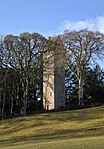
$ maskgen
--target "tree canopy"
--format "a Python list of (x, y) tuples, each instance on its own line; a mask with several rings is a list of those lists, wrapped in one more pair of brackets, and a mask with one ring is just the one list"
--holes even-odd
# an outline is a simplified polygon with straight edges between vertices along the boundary
[[(43, 74), (43, 70), (46, 74), (51, 72), (47, 71), (48, 67), (48, 62), (49, 64), (51, 58), (55, 53), (56, 57), (52, 62), (58, 66), (63, 64), (65, 68), (66, 73), (65, 78), (66, 94), (65, 96), (66, 100), (66, 104), (69, 103), (73, 103), (77, 101), (80, 106), (84, 106), (85, 104), (96, 103), (104, 103), (104, 71), (99, 67), (98, 71), (98, 65), (92, 68), (90, 64), (92, 61), (95, 62), (97, 58), (99, 59), (103, 58), (104, 54), (104, 36), (102, 33), (91, 31), (85, 29), (80, 31), (74, 31), (72, 32), (66, 31), (61, 35), (54, 37), (46, 38), (41, 35), (37, 33), (22, 33), (17, 36), (11, 34), (6, 36), (5, 37), (1, 36), (0, 41), (0, 113), (1, 119), (8, 115), (11, 116), (18, 114), (27, 115), (25, 114), (33, 112), (36, 110), (42, 109), (42, 92)], [(51, 53), (47, 60), (43, 60), (43, 56), (47, 52)]]

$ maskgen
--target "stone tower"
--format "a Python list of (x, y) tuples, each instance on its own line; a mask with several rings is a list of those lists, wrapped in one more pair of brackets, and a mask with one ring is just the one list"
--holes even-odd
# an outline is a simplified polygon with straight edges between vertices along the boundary
[(64, 60), (64, 56), (65, 52), (63, 46), (59, 37), (51, 38), (49, 39), (55, 43), (53, 44), (57, 44), (57, 46), (52, 50), (46, 50), (44, 54), (43, 55), (43, 60), (44, 64), (43, 71), (43, 106), (45, 110), (47, 110), (60, 109), (60, 108), (65, 106), (65, 92), (64, 81), (65, 77)]

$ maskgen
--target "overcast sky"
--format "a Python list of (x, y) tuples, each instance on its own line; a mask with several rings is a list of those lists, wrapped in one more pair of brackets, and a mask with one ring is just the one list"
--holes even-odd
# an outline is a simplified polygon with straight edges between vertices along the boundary
[(19, 34), (23, 32), (28, 32), (32, 33), (33, 32), (37, 32), (45, 36), (47, 36), (54, 35), (63, 31), (67, 29), (72, 30), (78, 30), (84, 28), (88, 28), (93, 30), (97, 30), (104, 33), (104, 0), (0, 0), (0, 34), (4, 35), (9, 34)]

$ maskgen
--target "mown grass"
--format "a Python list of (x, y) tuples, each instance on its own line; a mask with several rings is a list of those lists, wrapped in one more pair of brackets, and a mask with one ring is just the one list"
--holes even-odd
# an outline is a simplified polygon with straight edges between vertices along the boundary
[(51, 149), (60, 149), (58, 148), (66, 149), (70, 147), (72, 149), (76, 149), (79, 147), (82, 149), (81, 147), (88, 149), (88, 145), (92, 147), (91, 149), (99, 147), (98, 149), (102, 149), (102, 146), (104, 149), (104, 106), (100, 106), (102, 107), (99, 107), (88, 109), (70, 111), (41, 114), (34, 115), (25, 117), (23, 117), (1, 121), (0, 122), (0, 149), (5, 148), (21, 149), (22, 148), (32, 148), (39, 149), (43, 148), (43, 149), (47, 148)]
[(2, 149), (12, 149), (10, 148), (15, 149), (104, 149), (104, 137), (100, 137), (102, 136), (98, 137), (92, 137), (82, 138), (78, 139), (80, 138), (74, 139), (68, 139), (55, 141), (45, 142), (41, 143), (43, 142), (37, 143), (31, 142), (27, 144), (26, 142), (22, 142), (22, 144), (18, 144), (7, 146), (2, 147)]

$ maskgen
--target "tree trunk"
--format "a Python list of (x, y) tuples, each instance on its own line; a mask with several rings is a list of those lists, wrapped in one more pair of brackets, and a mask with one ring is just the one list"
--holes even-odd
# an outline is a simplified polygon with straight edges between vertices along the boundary
[(0, 91), (0, 119), (1, 117), (1, 89)]
[(79, 83), (79, 95), (78, 93), (79, 97), (79, 105), (82, 106), (84, 105), (83, 96), (83, 80), (81, 75), (80, 74)]
[(26, 83), (23, 83), (24, 88), (23, 93), (23, 105), (24, 103), (23, 111), (23, 115), (26, 116), (27, 109), (27, 105), (28, 95), (29, 84), (28, 77), (25, 82)]
[(24, 108), (23, 115), (26, 116), (27, 108), (27, 100), (25, 96), (24, 103)]
[(2, 103), (2, 107), (1, 116), (3, 120), (4, 114), (5, 102), (6, 94), (4, 90), (3, 102)]
[(11, 101), (11, 106), (10, 113), (12, 117), (13, 114), (13, 96), (12, 94)]

